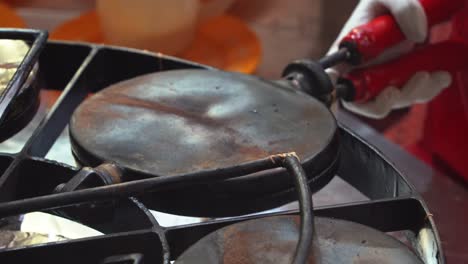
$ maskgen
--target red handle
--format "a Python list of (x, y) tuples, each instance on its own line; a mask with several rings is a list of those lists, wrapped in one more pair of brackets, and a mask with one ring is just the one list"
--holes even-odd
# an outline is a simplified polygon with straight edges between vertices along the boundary
[(351, 81), (355, 88), (353, 101), (361, 102), (365, 102), (379, 94), (382, 90), (389, 86), (401, 87), (412, 77), (415, 72), (422, 71), (426, 71), (430, 72), (437, 71), (448, 71), (453, 72), (461, 69), (468, 68), (468, 44), (452, 42), (446, 42), (422, 47), (417, 49), (413, 52), (387, 63), (368, 68), (356, 70), (349, 73), (345, 78)]
[[(356, 55), (359, 59), (359, 63), (365, 62), (378, 56), (385, 50), (403, 41), (405, 38), (396, 21), (391, 15), (385, 15), (378, 17), (366, 24), (355, 28), (347, 35), (343, 39), (340, 46), (353, 47), (353, 51), (357, 53)], [(428, 21), (429, 27), (447, 20), (465, 5), (465, 0), (419, 0), (425, 11)]]

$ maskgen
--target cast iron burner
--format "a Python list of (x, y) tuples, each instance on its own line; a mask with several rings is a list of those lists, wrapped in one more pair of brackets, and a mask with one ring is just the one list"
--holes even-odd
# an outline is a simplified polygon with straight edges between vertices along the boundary
[[(183, 171), (177, 171), (174, 166), (153, 168), (129, 164), (124, 154), (120, 160), (85, 144), (74, 123), (87, 103), (95, 102), (100, 95), (117, 91), (113, 88), (99, 93), (104, 88), (115, 83), (145, 74), (172, 70), (203, 69), (203, 74), (209, 74), (215, 69), (165, 56), (121, 48), (50, 41), (44, 48), (39, 61), (41, 91), (61, 91), (61, 96), (17, 152), (0, 154), (0, 216), (2, 230), (14, 230), (19, 215), (35, 210), (63, 216), (104, 233), (100, 236), (17, 248), (0, 250), (0, 263), (25, 263), (32, 262), (51, 263), (168, 263), (172, 260), (194, 263), (220, 260), (225, 256), (206, 254), (206, 260), (187, 258), (209, 239), (234, 231), (228, 240), (216, 242), (213, 248), (222, 247), (223, 252), (241, 254), (238, 259), (253, 257), (255, 263), (258, 256), (241, 248), (226, 247), (226, 243), (243, 235), (236, 230), (248, 230), (251, 226), (277, 224), (279, 232), (286, 232), (290, 235), (284, 261), (302, 263), (313, 254), (312, 238), (315, 231), (319, 240), (331, 230), (343, 240), (349, 237), (357, 248), (336, 252), (346, 258), (345, 263), (352, 262), (346, 256), (359, 260), (361, 254), (370, 253), (365, 244), (378, 244), (383, 255), (388, 256), (395, 252), (410, 263), (445, 263), (440, 241), (431, 216), (421, 198), (399, 172), (377, 151), (344, 127), (336, 124), (326, 108), (301, 93), (300, 101), (308, 111), (317, 110), (318, 120), (326, 125), (322, 128), (311, 121), (310, 127), (302, 120), (295, 107), (277, 109), (288, 112), (288, 125), (307, 129), (303, 139), (292, 138), (302, 163), (293, 154), (279, 155), (273, 151), (289, 151), (282, 142), (274, 147), (259, 144), (273, 135), (265, 131), (254, 131), (266, 137), (249, 142), (262, 146), (260, 153), (246, 158), (236, 154), (223, 156), (226, 160), (217, 160), (215, 156), (222, 154), (222, 147), (215, 145), (216, 155), (209, 161), (222, 165), (218, 168), (200, 166), (200, 162), (178, 164)], [(331, 169), (338, 165), (337, 175), (370, 199), (366, 201), (315, 208), (312, 213), (307, 182), (315, 188), (314, 179), (327, 169), (314, 163), (308, 168), (306, 163), (316, 155), (320, 156), (331, 145), (335, 158), (341, 163), (323, 162)], [(184, 211), (198, 215), (232, 214), (285, 203), (297, 198), (299, 193), (301, 212), (296, 211), (232, 217), (183, 226), (161, 227), (148, 209)], [(77, 108), (84, 101), (71, 124), (75, 152), (82, 163), (96, 162), (95, 168), (80, 168), (45, 159)], [(402, 244), (384, 234), (388, 232), (404, 234), (408, 242)], [(245, 186), (256, 176), (268, 186)], [(283, 177), (277, 180), (271, 177), (272, 170), (281, 170)], [(279, 120), (273, 107), (265, 119)], [(238, 190), (239, 185), (249, 189), (247, 199)], [(290, 132), (280, 126), (278, 134), (286, 137)], [(103, 109), (112, 106), (106, 98), (102, 105), (96, 104)], [(78, 153), (78, 142), (90, 157)], [(111, 131), (102, 134), (106, 140), (112, 140)], [(290, 94), (290, 89), (270, 92)], [(299, 234), (297, 228), (299, 214), (302, 223)], [(88, 95), (97, 92), (96, 96), (85, 102)], [(252, 116), (262, 114), (264, 110), (259, 108)], [(171, 172), (183, 174), (169, 176), (161, 174)], [(126, 113), (121, 109), (114, 109), (116, 114)], [(204, 198), (199, 190), (209, 190)], [(258, 235), (251, 238), (266, 243)], [(266, 187), (271, 187), (273, 191), (265, 193)], [(339, 144), (329, 144), (339, 138)], [(82, 160), (84, 156), (97, 159)], [(152, 147), (158, 142), (147, 142)], [(143, 107), (144, 114), (151, 111)], [(199, 168), (208, 168), (203, 171), (195, 171)], [(212, 200), (203, 200), (212, 195)], [(245, 96), (246, 90), (238, 96)], [(172, 103), (176, 97), (169, 97)], [(262, 120), (252, 119), (261, 124)], [(315, 216), (315, 226), (311, 224)], [(393, 261), (386, 259), (378, 262)]]

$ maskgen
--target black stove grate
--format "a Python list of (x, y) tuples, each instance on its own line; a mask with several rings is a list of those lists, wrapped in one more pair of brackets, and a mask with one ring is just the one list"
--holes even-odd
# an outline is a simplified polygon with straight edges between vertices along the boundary
[[(143, 74), (159, 71), (187, 68), (211, 68), (178, 59), (135, 50), (95, 45), (50, 41), (40, 55), (41, 89), (61, 91), (60, 96), (18, 153), (4, 153), (0, 155), (0, 215), (7, 221), (16, 214), (36, 210), (65, 215), (105, 233), (103, 236), (59, 242), (31, 247), (0, 250), (0, 263), (24, 263), (38, 259), (45, 263), (144, 263), (166, 263), (177, 258), (180, 254), (208, 233), (233, 223), (269, 216), (300, 213), (295, 211), (229, 218), (182, 226), (164, 228), (160, 226), (145, 206), (138, 199), (128, 197), (140, 193), (146, 186), (117, 195), (118, 185), (51, 195), (59, 185), (70, 181), (81, 170), (58, 162), (45, 159), (45, 157), (67, 125), (74, 110), (88, 95), (116, 82)], [(405, 179), (378, 151), (361, 140), (346, 128), (340, 127), (342, 149), (339, 176), (368, 197), (370, 201), (315, 208), (314, 215), (348, 220), (366, 225), (384, 232), (407, 231), (411, 234), (411, 244), (419, 256), (428, 263), (444, 263), (441, 245), (433, 220), (424, 202)], [(164, 181), (162, 177), (145, 183)], [(69, 200), (61, 200), (66, 197), (74, 197)], [(95, 204), (94, 200), (106, 200)], [(83, 194), (95, 193), (92, 197)], [(133, 186), (139, 183), (126, 183)], [(426, 245), (438, 245), (433, 248)], [(308, 210), (299, 212), (305, 214)]]
[(4, 121), (6, 115), (13, 100), (27, 80), (29, 74), (33, 68), (35, 63), (38, 61), (40, 53), (46, 44), (48, 33), (45, 31), (26, 29), (14, 29), (2, 28), (0, 31), (0, 39), (9, 39), (22, 40), (27, 43), (31, 43), (30, 48), (23, 61), (5, 89), (0, 95), (0, 123)]
[[(16, 52), (5, 54), (2, 63), (2, 67), (7, 73), (12, 69), (17, 69), (6, 86), (1, 88), (0, 97), (0, 141), (7, 139), (23, 128), (29, 123), (36, 112), (39, 105), (38, 94), (35, 84), (37, 72), (36, 62), (38, 61), (40, 53), (46, 44), (47, 36), (47, 32), (43, 31), (26, 29), (5, 29), (0, 29), (0, 39), (12, 39), (2, 43), (2, 45), (8, 45), (8, 52), (16, 47), (18, 50), (23, 51), (23, 46), (20, 42), (22, 41), (29, 46), (24, 58), (16, 58), (13, 56), (18, 56)], [(23, 59), (19, 62), (15, 60)]]

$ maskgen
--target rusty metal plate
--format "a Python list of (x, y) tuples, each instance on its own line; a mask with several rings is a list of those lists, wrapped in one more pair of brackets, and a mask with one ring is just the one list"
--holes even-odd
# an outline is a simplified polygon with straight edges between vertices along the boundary
[[(83, 102), (72, 115), (69, 128), (73, 154), (82, 165), (97, 166), (104, 162), (112, 161), (127, 169), (123, 181), (163, 175), (173, 175), (208, 169), (223, 168), (262, 158), (274, 154), (294, 151), (301, 158), (313, 191), (320, 190), (335, 174), (339, 158), (339, 141), (336, 121), (328, 108), (313, 98), (284, 84), (266, 81), (253, 76), (210, 70), (176, 70), (145, 75), (113, 85), (95, 94)], [(296, 196), (292, 178), (279, 168), (217, 183), (153, 194), (150, 199), (143, 199), (145, 203), (153, 201), (166, 201), (148, 205), (153, 209), (178, 214), (202, 216), (223, 216), (243, 214), (275, 207), (293, 200)]]
[(309, 160), (324, 150), (336, 133), (336, 122), (329, 110), (316, 100), (290, 88), (257, 79), (251, 76), (214, 71), (200, 70), (179, 70), (147, 75), (113, 85), (96, 94), (80, 105), (71, 119), (70, 130), (75, 145), (100, 160), (112, 161), (131, 169), (154, 175), (170, 175), (230, 166), (265, 157), (272, 154), (295, 151), (302, 160)]
[[(300, 219), (296, 216), (277, 216), (243, 222), (226, 227), (207, 235), (181, 255), (175, 263), (180, 264), (253, 264), (290, 263), (297, 244)], [(421, 260), (406, 246), (394, 238), (374, 229), (356, 223), (334, 219), (317, 217), (315, 221), (316, 236), (308, 263), (336, 264), (353, 263), (357, 264), (372, 263), (388, 264), (392, 263), (411, 264), (422, 264)]]

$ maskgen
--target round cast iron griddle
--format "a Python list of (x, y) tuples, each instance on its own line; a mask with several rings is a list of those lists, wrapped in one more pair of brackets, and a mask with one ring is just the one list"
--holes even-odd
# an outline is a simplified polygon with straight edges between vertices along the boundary
[[(145, 75), (110, 86), (84, 101), (74, 113), (70, 123), (70, 131), (73, 153), (81, 164), (96, 166), (108, 160), (128, 169), (125, 181), (153, 176), (172, 175), (210, 169), (223, 168), (266, 157), (273, 154), (295, 151), (301, 159), (315, 190), (327, 183), (335, 173), (339, 149), (337, 137), (337, 124), (329, 109), (313, 98), (288, 86), (261, 80), (252, 76), (209, 70), (177, 70)], [(215, 197), (226, 199), (252, 198), (285, 191), (292, 187), (292, 178), (280, 169), (244, 177), (185, 191), (192, 194), (190, 199), (207, 199), (212, 202)], [(163, 211), (187, 204), (185, 200)], [(176, 200), (178, 196), (171, 192), (172, 199)], [(251, 206), (263, 207), (252, 201)], [(220, 207), (230, 207), (227, 203)], [(194, 215), (198, 212), (187, 212)]]
[[(204, 237), (182, 254), (174, 263), (181, 264), (237, 264), (290, 263), (298, 241), (300, 218), (295, 216), (277, 216), (252, 220), (228, 226), (218, 230)], [(315, 222), (316, 237), (314, 241), (312, 252), (309, 256), (308, 264), (319, 263), (327, 264), (370, 263), (391, 264), (389, 263), (420, 264), (424, 263), (402, 243), (390, 236), (377, 230), (355, 223), (336, 219), (316, 217)]]

